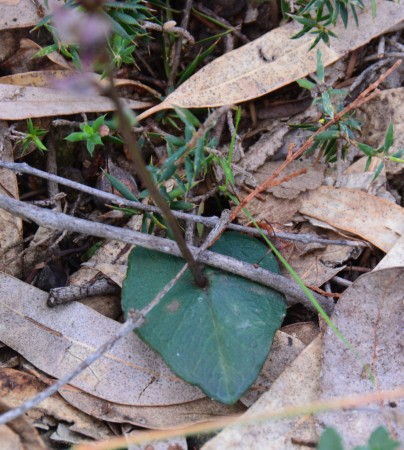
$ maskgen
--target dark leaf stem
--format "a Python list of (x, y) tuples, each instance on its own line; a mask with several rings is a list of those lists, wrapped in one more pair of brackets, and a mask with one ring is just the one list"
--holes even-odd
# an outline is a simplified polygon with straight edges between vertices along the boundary
[(151, 176), (147, 169), (133, 133), (122, 103), (119, 97), (116, 89), (114, 85), (112, 76), (109, 76), (110, 84), (108, 89), (105, 93), (114, 103), (118, 117), (121, 131), (125, 142), (132, 154), (137, 170), (137, 174), (148, 190), (155, 204), (160, 208), (165, 219), (177, 243), (183, 257), (188, 264), (196, 283), (200, 287), (205, 287), (207, 282), (201, 268), (194, 258), (185, 241), (180, 228), (167, 203), (160, 193)]

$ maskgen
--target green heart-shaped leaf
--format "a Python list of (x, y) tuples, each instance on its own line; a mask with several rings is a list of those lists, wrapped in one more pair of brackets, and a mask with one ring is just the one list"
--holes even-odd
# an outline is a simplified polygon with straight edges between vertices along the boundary
[[(268, 354), (274, 334), (281, 325), (286, 309), (283, 295), (269, 288), (235, 275), (206, 266), (204, 271), (209, 283), (203, 290), (195, 285), (189, 269), (154, 309), (148, 314), (146, 322), (137, 332), (139, 336), (161, 355), (172, 370), (183, 379), (198, 386), (209, 396), (224, 403), (234, 403), (256, 379)], [(128, 270), (122, 292), (122, 307), (126, 314), (129, 309), (143, 309), (159, 292), (180, 270), (184, 264), (184, 259), (137, 247), (130, 253)], [(273, 254), (267, 254), (268, 248), (256, 239), (237, 233), (225, 233), (212, 247), (213, 251), (245, 261), (275, 272), (280, 272)]]

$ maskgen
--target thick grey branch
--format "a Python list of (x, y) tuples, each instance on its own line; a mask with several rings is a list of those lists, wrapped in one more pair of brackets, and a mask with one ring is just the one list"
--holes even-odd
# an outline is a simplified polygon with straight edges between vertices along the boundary
[[(72, 217), (62, 213), (44, 209), (15, 200), (4, 196), (0, 196), (0, 207), (24, 219), (28, 219), (46, 228), (65, 230), (108, 239), (112, 239), (177, 256), (182, 256), (176, 242), (155, 236), (143, 234), (139, 232)], [(250, 264), (220, 254), (205, 250), (199, 253), (197, 261), (247, 278), (274, 289), (296, 299), (293, 303), (301, 303), (310, 309), (315, 310), (312, 304), (297, 283), (282, 276), (254, 266)], [(328, 314), (332, 311), (333, 301), (317, 294), (313, 294)], [(199, 250), (197, 247), (190, 247), (192, 254), (197, 255)]]
[[(59, 176), (48, 173), (32, 167), (25, 163), (16, 163), (0, 161), (0, 167), (4, 167), (19, 173), (24, 173), (37, 176), (44, 179), (53, 181), (70, 188), (75, 189), (114, 204), (128, 206), (138, 210), (154, 213), (162, 213), (158, 207), (128, 200), (113, 194), (102, 191), (73, 181)], [(358, 247), (366, 247), (370, 246), (366, 242), (351, 240), (331, 240), (310, 234), (276, 233), (269, 233), (263, 229), (264, 234), (270, 237), (274, 236), (278, 238), (302, 242), (307, 244), (314, 242), (326, 245), (342, 245)], [(189, 214), (179, 211), (172, 211), (172, 214), (178, 219), (200, 223), (211, 228), (215, 226), (218, 221), (218, 217), (205, 217), (193, 214)], [(260, 231), (254, 228), (229, 223), (228, 228), (232, 230), (246, 233), (257, 236), (261, 235)]]

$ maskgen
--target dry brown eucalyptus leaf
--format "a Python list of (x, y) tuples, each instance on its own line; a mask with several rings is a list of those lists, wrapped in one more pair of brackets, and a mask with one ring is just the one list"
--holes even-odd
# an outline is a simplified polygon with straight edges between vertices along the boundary
[(322, 187), (308, 193), (300, 207), (299, 212), (304, 215), (324, 222), (332, 226), (363, 238), (387, 253), (404, 233), (404, 209), (392, 202), (355, 189), (320, 186)]
[(373, 20), (370, 0), (359, 15), (359, 28), (351, 24), (346, 29), (341, 21), (333, 30), (340, 38), (331, 40), (330, 47), (321, 42), (315, 49), (308, 51), (315, 37), (309, 33), (298, 39), (292, 41), (291, 37), (301, 29), (301, 25), (294, 21), (273, 30), (252, 42), (219, 57), (203, 68), (178, 88), (161, 103), (139, 115), (138, 121), (156, 112), (176, 106), (187, 108), (212, 107), (239, 103), (262, 96), (309, 74), (316, 71), (316, 51), (321, 49), (324, 65), (329, 66), (347, 53), (365, 44), (404, 19), (404, 5), (386, 1), (380, 2), (377, 7), (377, 19)]
[[(79, 410), (70, 406), (59, 394), (56, 394), (44, 400), (37, 406), (28, 412), (28, 417), (35, 418), (39, 423), (42, 416), (52, 416), (58, 421), (68, 422), (71, 430), (96, 439), (105, 439), (112, 436), (110, 430), (101, 422), (85, 414)], [(4, 368), (0, 368), (0, 396), (11, 407), (15, 407), (19, 406), (44, 390), (47, 386), (33, 375), (17, 370)]]
[(233, 405), (224, 405), (207, 398), (166, 406), (128, 406), (107, 401), (93, 396), (75, 388), (68, 386), (63, 388), (59, 392), (63, 398), (71, 404), (84, 412), (101, 420), (117, 423), (128, 423), (146, 428), (155, 429), (167, 429), (185, 426), (195, 423), (203, 422), (210, 418), (242, 413), (246, 410), (240, 402)]
[[(75, 70), (64, 70), (58, 69), (56, 70), (45, 70), (20, 73), (0, 77), (0, 84), (7, 84), (19, 86), (42, 87), (47, 87), (52, 88), (52, 84), (57, 80), (63, 80), (80, 73)], [(155, 96), (160, 97), (158, 92), (138, 81), (127, 79), (114, 79), (114, 83), (116, 87), (127, 86), (132, 86), (143, 91), (146, 91)], [(98, 83), (102, 86), (107, 86), (110, 82), (96, 73), (91, 74), (86, 72), (86, 78), (92, 77), (95, 83)], [(60, 56), (57, 52), (56, 54)]]
[[(52, 308), (46, 306), (49, 294), (3, 273), (0, 273), (0, 340), (23, 356), (39, 369), (56, 378), (60, 378), (75, 369), (79, 363), (117, 332), (120, 324), (77, 302)], [(71, 384), (91, 394), (113, 402), (129, 405), (150, 406), (175, 404), (203, 398), (204, 394), (197, 388), (177, 378), (169, 369), (159, 355), (154, 352), (132, 332), (118, 341), (112, 349), (73, 380)]]
[[(350, 351), (331, 329), (327, 329), (324, 337), (321, 387), (323, 400), (344, 396), (365, 394), (370, 392), (396, 389), (404, 385), (403, 325), (402, 320), (404, 312), (403, 291), (404, 268), (392, 268), (372, 272), (361, 276), (346, 290), (336, 306), (332, 320), (354, 349)], [(393, 403), (386, 402), (348, 411), (340, 410), (319, 415), (321, 421), (337, 429), (345, 442), (345, 448), (352, 448), (357, 445), (363, 445), (377, 426), (383, 425), (395, 433), (399, 441), (404, 442), (404, 428), (395, 421), (395, 413), (403, 412), (404, 398)], [(370, 377), (370, 373), (375, 378), (373, 383)]]
[[(5, 425), (0, 426), (0, 442), (2, 450), (46, 450), (46, 447), (34, 426), (30, 422), (25, 416), (20, 416)], [(0, 414), (6, 413), (10, 408), (11, 406), (1, 400), (0, 401)]]
[[(16, 245), (22, 240), (23, 227), (22, 229), (22, 220), (16, 216), (0, 208), (0, 270), (8, 273), (14, 276), (20, 276), (22, 271), (22, 260), (19, 254), (22, 250), (20, 245)], [(17, 199), (19, 198), (19, 192), (16, 174), (10, 170), (1, 167), (0, 172), (0, 194)], [(0, 140), (3, 145), (3, 149), (1, 158), (3, 161), (14, 162), (12, 146), (9, 140), (4, 138)], [(7, 124), (0, 120), (0, 137), (8, 129)]]
[(282, 331), (292, 336), (292, 337), (296, 337), (302, 342), (306, 345), (309, 345), (315, 338), (319, 334), (320, 330), (318, 326), (313, 322), (299, 322), (282, 327), (281, 330)]
[[(84, 112), (100, 112), (113, 111), (115, 108), (111, 100), (107, 98), (95, 95), (87, 96), (79, 96), (75, 93), (66, 92), (53, 89), (37, 87), (22, 87), (5, 84), (0, 84), (0, 119), (5, 120), (20, 120), (29, 118), (68, 115)], [(131, 109), (143, 109), (149, 106), (149, 103), (132, 100), (124, 100), (126, 106)]]
[(400, 238), (392, 248), (379, 263), (374, 270), (383, 269), (393, 267), (404, 267), (404, 234)]

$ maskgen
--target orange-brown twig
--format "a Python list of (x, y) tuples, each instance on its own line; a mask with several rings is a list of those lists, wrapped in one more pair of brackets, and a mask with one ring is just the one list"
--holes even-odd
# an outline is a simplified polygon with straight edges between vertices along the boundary
[(393, 72), (398, 68), (402, 61), (403, 60), (397, 60), (395, 64), (383, 74), (375, 82), (370, 85), (350, 104), (334, 116), (331, 120), (321, 127), (314, 133), (310, 137), (297, 151), (293, 153), (289, 151), (286, 159), (272, 175), (249, 194), (242, 201), (233, 211), (230, 220), (234, 220), (239, 213), (256, 195), (270, 187), (274, 187), (273, 182), (288, 165), (302, 154), (313, 145), (315, 137), (329, 128), (335, 123), (339, 121), (344, 115), (362, 105), (375, 97), (379, 94), (377, 87)]

